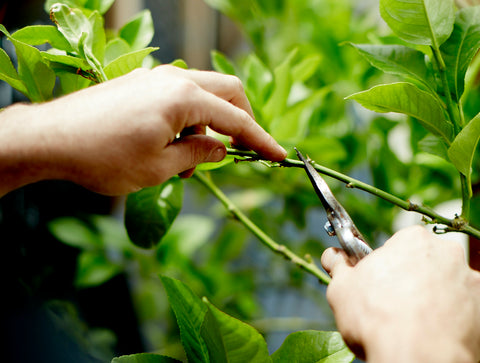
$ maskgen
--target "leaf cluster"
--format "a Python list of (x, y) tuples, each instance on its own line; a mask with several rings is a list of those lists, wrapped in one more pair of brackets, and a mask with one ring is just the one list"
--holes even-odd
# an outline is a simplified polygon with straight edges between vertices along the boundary
[[(45, 7), (55, 25), (34, 25), (25, 27), (11, 34), (0, 24), (0, 31), (14, 44), (18, 65), (17, 70), (5, 51), (0, 48), (0, 79), (24, 94), (33, 102), (40, 102), (48, 100), (55, 96), (68, 93), (123, 75), (142, 65), (148, 55), (158, 48), (148, 47), (153, 37), (153, 23), (150, 12), (146, 10), (137, 15), (123, 26), (116, 35), (105, 32), (103, 15), (115, 1), (111, 0), (84, 1), (80, 0), (67, 0), (65, 1), (47, 1)], [(38, 46), (48, 44), (48, 50), (39, 50)], [(61, 87), (54, 91), (57, 77)]]

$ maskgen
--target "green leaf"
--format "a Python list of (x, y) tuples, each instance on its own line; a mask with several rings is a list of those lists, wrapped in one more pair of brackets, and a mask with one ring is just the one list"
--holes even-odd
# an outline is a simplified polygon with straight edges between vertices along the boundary
[(175, 177), (161, 185), (143, 189), (135, 193), (129, 194), (126, 201), (125, 220), (125, 225), (129, 237), (133, 243), (140, 247), (146, 248), (150, 248), (159, 244), (162, 238), (168, 230), (181, 209), (183, 196), (183, 184), (180, 178)]
[(448, 155), (448, 147), (446, 146), (444, 141), (440, 138), (431, 134), (429, 134), (418, 142), (419, 149), (423, 151), (440, 157), (444, 159), (449, 162), (450, 162)]
[(91, 51), (94, 57), (98, 60), (100, 64), (104, 63), (105, 50), (106, 44), (106, 38), (104, 26), (104, 20), (100, 13), (95, 11), (89, 16), (88, 20), (91, 25), (91, 32), (87, 38), (88, 40), (87, 45)]
[(101, 254), (96, 251), (85, 251), (80, 254), (78, 261), (75, 285), (78, 287), (84, 288), (98, 286), (106, 282), (122, 271), (120, 267), (110, 262)]
[(25, 94), (27, 93), (26, 87), (22, 80), (21, 80), (8, 55), (4, 50), (0, 48), (0, 79), (8, 83), (12, 87)]
[(43, 44), (48, 43), (53, 47), (68, 52), (74, 51), (70, 44), (59, 30), (55, 26), (43, 25), (34, 25), (32, 26), (28, 26), (21, 29), (12, 34), (12, 37), (20, 41), (30, 45), (39, 45)]
[(448, 80), (450, 88), (455, 100), (460, 100), (464, 90), (465, 76), (470, 63), (480, 47), (480, 6), (463, 8), (457, 14), (453, 32), (448, 40), (440, 48), (446, 67)]
[(85, 3), (84, 7), (88, 9), (95, 10), (96, 10), (101, 14), (105, 14), (109, 9), (111, 7), (115, 0), (87, 0)]
[(92, 33), (92, 26), (88, 19), (82, 11), (76, 8), (71, 8), (64, 4), (56, 3), (50, 10), (51, 17), (57, 26), (58, 30), (62, 33), (73, 49), (81, 54), (83, 49), (80, 49), (80, 43), (82, 36), (87, 36)]
[(270, 97), (263, 108), (262, 112), (267, 120), (273, 120), (274, 117), (282, 115), (287, 106), (287, 102), (293, 82), (291, 69), (292, 69), (294, 61), (297, 55), (298, 51), (294, 49), (281, 64), (274, 69), (274, 83), (272, 92)]
[(188, 66), (186, 62), (182, 59), (174, 59), (170, 64), (179, 68), (186, 69), (188, 69)]
[(125, 54), (110, 62), (104, 69), (104, 71), (108, 79), (115, 78), (128, 73), (137, 68), (141, 67), (144, 59), (151, 53), (159, 49), (154, 47), (148, 47), (140, 50)]
[(124, 39), (120, 38), (114, 38), (107, 43), (105, 51), (104, 64), (106, 67), (109, 63), (123, 55), (131, 52), (130, 46)]
[(380, 14), (385, 21), (397, 36), (410, 43), (421, 45), (429, 45), (438, 49), (443, 42), (447, 40), (452, 31), (455, 18), (455, 9), (453, 0), (411, 0), (407, 1), (401, 0), (380, 0)]
[(130, 45), (131, 49), (135, 51), (144, 48), (148, 46), (152, 40), (154, 35), (154, 28), (152, 16), (150, 11), (147, 9), (138, 14), (131, 20), (127, 23), (120, 29), (119, 36), (125, 40)]
[(366, 91), (356, 93), (346, 98), (355, 100), (365, 107), (373, 111), (382, 113), (391, 112), (403, 113), (415, 118), (428, 130), (434, 134), (443, 137), (449, 145), (453, 138), (453, 126), (445, 117), (443, 109), (439, 101), (430, 94), (419, 89), (411, 83), (400, 82), (396, 83), (376, 86)]
[(295, 65), (292, 70), (292, 77), (294, 81), (299, 82), (304, 82), (308, 80), (318, 69), (322, 61), (322, 57), (317, 54), (313, 54), (303, 59), (300, 63)]
[(245, 62), (244, 68), (247, 76), (245, 82), (245, 86), (249, 93), (250, 94), (254, 95), (256, 104), (264, 105), (272, 90), (273, 84), (273, 76), (271, 72), (259, 58), (253, 53), (248, 56)]
[(235, 158), (235, 157), (228, 155), (222, 161), (213, 163), (209, 162), (207, 163), (202, 163), (198, 165), (197, 164), (196, 170), (201, 171), (206, 171), (218, 169), (223, 167), (234, 162)]
[(77, 69), (81, 69), (85, 71), (91, 71), (90, 65), (83, 59), (76, 57), (64, 54), (60, 54), (48, 52), (42, 52), (42, 57), (47, 60), (53, 63), (57, 63), (66, 66), (74, 68), (75, 73)]
[(350, 351), (343, 341), (340, 333), (336, 332), (308, 331), (301, 331), (289, 335), (281, 346), (272, 356), (273, 363), (289, 363), (293, 362), (300, 363), (350, 363), (355, 359), (355, 355)]
[(110, 363), (181, 363), (181, 361), (168, 357), (156, 354), (150, 353), (139, 353), (141, 354), (136, 354), (123, 356), (114, 358)]
[(373, 66), (384, 72), (404, 77), (418, 82), (431, 89), (431, 87), (427, 79), (427, 68), (425, 62), (425, 56), (422, 52), (400, 45), (379, 45), (357, 44), (349, 43)]
[[(10, 77), (4, 77), (13, 81), (11, 85), (20, 90), (25, 91), (24, 94), (33, 102), (43, 102), (52, 98), (52, 94), (55, 83), (55, 74), (43, 61), (42, 55), (38, 49), (19, 41), (10, 36), (4, 27), (0, 26), (0, 31), (4, 33), (14, 45), (16, 52), (18, 64), (18, 79), (21, 80), (25, 88), (24, 90), (21, 83)], [(12, 76), (11, 68), (7, 64), (7, 73)]]
[(234, 66), (232, 62), (229, 61), (225, 55), (218, 51), (214, 50), (211, 51), (211, 56), (213, 69), (217, 71), (225, 74), (236, 75), (237, 73)]
[(50, 13), (51, 9), (55, 4), (60, 3), (61, 3), (70, 7), (75, 8), (84, 8), (86, 3), (89, 0), (46, 0), (45, 5), (44, 3), (44, 8), (47, 13)]
[(65, 217), (63, 218), (58, 218), (49, 223), (48, 227), (51, 233), (59, 240), (68, 245), (82, 249), (91, 250), (97, 249), (100, 245), (100, 241), (96, 233), (95, 233), (84, 223), (80, 220), (75, 218)]
[(201, 335), (201, 331), (206, 315), (209, 310), (207, 306), (194, 294), (188, 286), (177, 280), (165, 276), (161, 276), (161, 280), (166, 290), (169, 302), (175, 314), (180, 330), (181, 339), (189, 362), (202, 362), (206, 363), (210, 362), (208, 350), (204, 340)]
[(457, 169), (460, 172), (466, 177), (469, 185), (471, 184), (472, 164), (473, 160), (480, 136), (480, 112), (467, 124), (457, 136), (451, 145), (448, 151), (448, 155), (451, 161)]
[[(223, 349), (218, 349), (220, 343), (216, 342), (214, 346), (217, 349), (210, 349), (211, 343), (208, 351), (217, 353), (210, 355), (212, 362), (223, 362), (236, 363), (251, 362), (266, 363), (271, 362), (266, 342), (262, 335), (255, 329), (251, 326), (224, 313), (207, 301), (205, 301), (209, 309), (217, 324), (204, 325), (202, 332), (202, 336), (205, 334), (211, 334), (211, 332), (207, 333), (207, 330), (215, 329), (219, 331), (214, 334), (221, 339)], [(225, 354), (225, 356), (217, 355), (219, 354)]]

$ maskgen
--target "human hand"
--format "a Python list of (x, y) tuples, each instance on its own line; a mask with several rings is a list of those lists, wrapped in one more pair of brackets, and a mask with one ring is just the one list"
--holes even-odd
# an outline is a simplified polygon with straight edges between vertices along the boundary
[[(164, 64), (152, 70), (138, 69), (127, 75), (44, 104), (14, 107), (1, 113), (2, 122), (10, 116), (23, 130), (13, 129), (13, 135), (9, 135), (3, 122), (4, 139), (3, 155), (28, 155), (29, 161), (9, 159), (11, 163), (22, 164), (22, 169), (9, 176), (11, 183), (23, 184), (44, 179), (65, 179), (73, 181), (97, 192), (109, 195), (125, 194), (147, 186), (157, 185), (177, 174), (186, 177), (191, 175), (195, 166), (202, 162), (214, 162), (222, 160), (227, 153), (223, 143), (204, 134), (207, 127), (231, 137), (234, 143), (252, 149), (264, 157), (274, 161), (284, 160), (286, 152), (255, 122), (251, 108), (238, 78), (213, 72), (186, 70)], [(0, 163), (0, 174), (13, 165), (1, 165), (7, 161), (5, 157)]]
[(480, 359), (480, 274), (467, 266), (462, 248), (458, 243), (439, 239), (420, 226), (405, 229), (397, 233), (381, 247), (371, 253), (354, 266), (349, 263), (346, 255), (341, 249), (329, 248), (322, 255), (322, 265), (333, 278), (327, 290), (327, 298), (332, 308), (339, 330), (347, 343), (360, 358), (366, 358), (368, 362), (468, 362), (477, 363)]

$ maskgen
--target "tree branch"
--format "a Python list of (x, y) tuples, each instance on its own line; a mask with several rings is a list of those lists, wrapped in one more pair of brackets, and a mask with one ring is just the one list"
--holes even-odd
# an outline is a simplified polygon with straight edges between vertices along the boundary
[[(450, 231), (462, 232), (480, 239), (480, 231), (469, 225), (467, 221), (461, 217), (457, 217), (453, 219), (446, 218), (437, 213), (432, 209), (426, 206), (413, 203), (408, 200), (406, 201), (400, 198), (382, 190), (333, 170), (313, 162), (314, 168), (320, 173), (334, 178), (345, 183), (347, 187), (360, 189), (385, 200), (407, 211), (413, 211), (421, 214), (431, 219), (430, 223), (435, 224), (442, 224), (448, 226)], [(288, 158), (280, 162), (270, 162), (262, 158), (256, 153), (249, 151), (244, 151), (228, 148), (226, 154), (241, 157), (245, 161), (260, 161), (272, 167), (298, 167), (303, 168), (303, 164), (301, 161)]]
[(329, 276), (320, 269), (313, 261), (309, 261), (298, 256), (284, 245), (282, 245), (276, 242), (271, 238), (261, 229), (250, 220), (225, 194), (207, 177), (202, 173), (197, 171), (194, 175), (194, 178), (207, 188), (225, 207), (232, 216), (240, 222), (261, 241), (260, 242), (274, 252), (282, 256), (306, 271), (317, 277), (320, 282), (327, 285), (331, 280)]

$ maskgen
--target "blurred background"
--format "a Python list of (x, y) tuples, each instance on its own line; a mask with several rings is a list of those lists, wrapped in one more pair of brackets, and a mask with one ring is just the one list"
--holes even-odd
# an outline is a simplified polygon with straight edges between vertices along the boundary
[[(102, 197), (68, 182), (50, 181), (27, 186), (0, 199), (0, 235), (4, 260), (1, 272), (3, 290), (2, 329), (6, 362), (106, 362), (119, 355), (154, 351), (180, 359), (185, 359), (179, 340), (177, 325), (157, 275), (164, 274), (183, 280), (200, 296), (205, 296), (220, 309), (253, 325), (266, 337), (271, 352), (275, 351), (290, 332), (309, 329), (334, 330), (335, 324), (325, 298), (325, 288), (316, 279), (269, 251), (225, 211), (221, 205), (195, 180), (184, 180), (184, 204), (181, 213), (159, 247), (152, 250), (141, 250), (129, 242), (123, 226), (123, 199)], [(214, 69), (238, 75), (242, 80), (258, 121), (293, 155), (293, 145), (321, 164), (349, 175), (401, 197), (434, 206), (455, 202), (460, 196), (459, 180), (453, 167), (443, 160), (424, 151), (419, 142), (427, 133), (413, 120), (395, 115), (376, 115), (343, 98), (379, 83), (396, 81), (371, 67), (348, 43), (390, 43), (394, 41), (389, 30), (379, 17), (378, 1), (328, 0), (117, 0), (105, 16), (107, 27), (114, 31), (145, 7), (151, 11), (156, 34), (151, 44), (161, 48), (153, 54), (158, 63), (168, 63), (182, 57), (191, 68)], [(267, 167), (258, 163), (232, 163), (208, 172), (221, 189), (258, 225), (276, 241), (285, 244), (300, 256), (308, 254), (318, 263), (323, 249), (338, 242), (324, 233), (325, 214), (302, 170)], [(421, 218), (405, 219), (398, 208), (358, 190), (346, 189), (341, 183), (326, 179), (372, 246), (379, 246), (400, 226), (421, 222)], [(26, 25), (51, 23), (41, 1), (4, 1), (0, 3), (0, 22), (11, 32)], [(0, 108), (26, 99), (0, 81)], [(478, 93), (475, 89), (469, 96), (466, 111), (472, 115), (478, 113)], [(478, 260), (478, 246), (472, 241), (469, 253), (473, 263)], [(11, 46), (5, 38), (0, 38), (2, 48), (14, 56)], [(479, 206), (476, 197), (473, 210)]]

